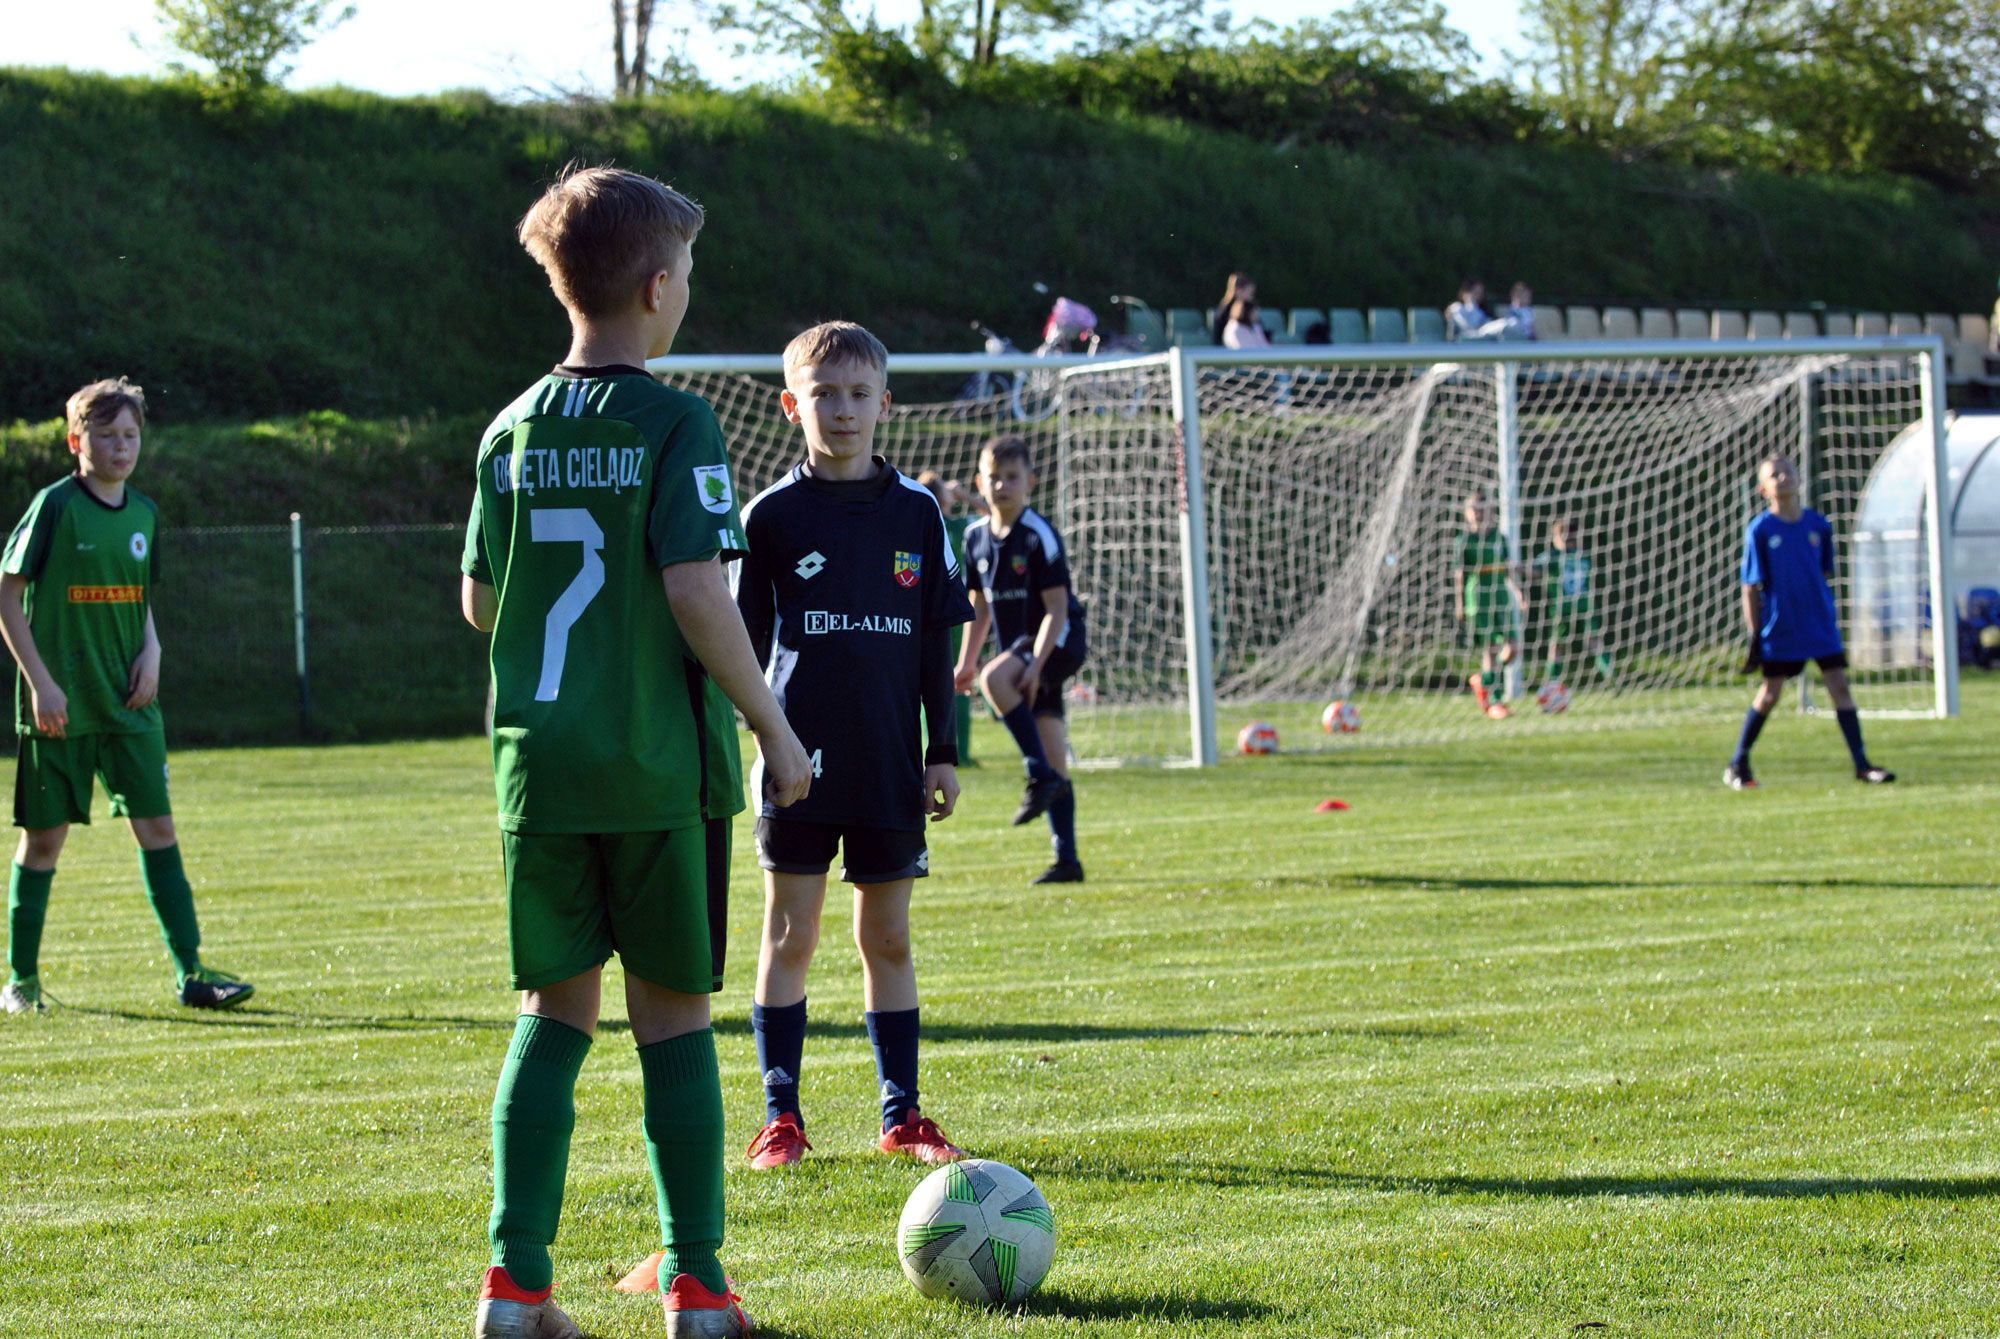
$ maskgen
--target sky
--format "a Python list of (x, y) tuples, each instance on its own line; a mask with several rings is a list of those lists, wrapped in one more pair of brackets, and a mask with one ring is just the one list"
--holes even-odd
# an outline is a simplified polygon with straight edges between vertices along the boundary
[[(397, 95), (479, 87), (500, 96), (610, 90), (611, 5), (601, 0), (355, 0), (356, 16), (303, 51), (286, 85), (298, 89), (335, 84)], [(153, 0), (91, 0), (83, 5), (0, 0), (10, 12), (0, 31), (0, 65), (56, 65), (121, 74), (159, 74), (171, 58), (160, 36)], [(1518, 0), (1445, 0), (1451, 18), (1487, 57), (1486, 73), (1502, 74), (1501, 49), (1518, 45)], [(687, 50), (708, 78), (728, 87), (770, 76), (770, 62), (732, 59), (727, 39), (705, 39), (697, 32)], [(1260, 17), (1281, 25), (1343, 6), (1320, 0), (1245, 0), (1227, 6), (1239, 24)], [(878, 16), (886, 24), (907, 22), (918, 0), (878, 0)], [(667, 0), (656, 10), (656, 27), (684, 26), (688, 6)]]

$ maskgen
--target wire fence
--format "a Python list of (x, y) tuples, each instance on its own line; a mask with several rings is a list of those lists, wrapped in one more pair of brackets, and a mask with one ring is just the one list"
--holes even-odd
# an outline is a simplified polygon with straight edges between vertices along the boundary
[(465, 624), (457, 607), (463, 528), (455, 525), (324, 527), (297, 525), (172, 529), (164, 537), (154, 613), (163, 647), (161, 701), (173, 744), (373, 739), (473, 732), (482, 728), (487, 676), (486, 639)]

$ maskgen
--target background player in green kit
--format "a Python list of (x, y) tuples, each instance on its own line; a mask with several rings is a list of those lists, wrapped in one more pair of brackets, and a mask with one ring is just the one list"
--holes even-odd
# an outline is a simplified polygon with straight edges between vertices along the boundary
[(1511, 714), (1505, 702), (1504, 668), (1515, 659), (1517, 612), (1525, 602), (1515, 578), (1508, 543), (1495, 524), (1495, 510), (1484, 494), (1476, 493), (1467, 498), (1464, 510), (1466, 527), (1457, 540), (1457, 559), (1454, 569), (1454, 607), (1481, 652), (1480, 669), (1468, 680), (1481, 710), (1495, 720)]
[(1550, 631), (1546, 683), (1560, 683), (1567, 651), (1577, 634), (1582, 633), (1601, 678), (1608, 682), (1613, 678), (1613, 666), (1603, 640), (1601, 619), (1594, 607), (1592, 585), (1593, 563), (1586, 550), (1583, 529), (1573, 518), (1562, 517), (1550, 525), (1550, 547), (1534, 559), (1534, 567), (1544, 580)]
[(716, 1257), (723, 1238), (723, 1116), (708, 998), (720, 984), (720, 902), (727, 875), (727, 819), (741, 801), (716, 792), (738, 777), (734, 730), (711, 685), (738, 705), (760, 740), (768, 798), (783, 807), (806, 795), (811, 767), (758, 669), (719, 562), (745, 551), (721, 430), (706, 402), (656, 383), (642, 363), (669, 350), (686, 309), (692, 243), (704, 219), (699, 207), (654, 180), (631, 172), (594, 168), (565, 174), (523, 218), (520, 241), (544, 267), (573, 324), (569, 356), (496, 418), (482, 442), (461, 587), (466, 618), (492, 635), (495, 771), (506, 881), (513, 985), (522, 991), (521, 1011), (493, 1103), (493, 1248), (478, 1307), (475, 1333), (488, 1339), (569, 1339), (579, 1331), (550, 1298), (577, 1077), (598, 1021), (602, 966), (615, 950), (625, 967), (627, 1006), (643, 1079), (644, 1127), (664, 1246), (658, 1273), (670, 1336), (736, 1336), (750, 1329)]
[(37, 958), (55, 867), (71, 823), (89, 824), (94, 777), (104, 780), (114, 816), (126, 816), (139, 846), (144, 882), (173, 962), (181, 1004), (201, 1008), (230, 1007), (249, 998), (254, 988), (237, 978), (202, 967), (199, 927), (170, 809), (162, 716), (156, 700), (161, 653), (151, 610), (157, 573), (157, 508), (126, 483), (139, 458), (145, 405), (141, 389), (120, 378), (84, 386), (67, 403), (68, 440), (78, 471), (38, 493), (10, 537), (0, 567), (0, 627), (17, 663), (16, 724), (20, 738), (13, 819), (23, 831), (12, 872), (9, 901), (10, 981), (0, 993), (0, 1007), (13, 1014), (44, 1010)]

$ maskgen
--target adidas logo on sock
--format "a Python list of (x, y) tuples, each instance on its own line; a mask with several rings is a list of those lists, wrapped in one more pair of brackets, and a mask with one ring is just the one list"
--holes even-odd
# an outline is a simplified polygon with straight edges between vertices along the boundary
[(884, 1100), (892, 1100), (904, 1098), (908, 1095), (892, 1080), (885, 1079), (881, 1086), (881, 1095)]
[(762, 1081), (767, 1088), (772, 1087), (795, 1086), (797, 1080), (782, 1067), (773, 1067), (764, 1073)]

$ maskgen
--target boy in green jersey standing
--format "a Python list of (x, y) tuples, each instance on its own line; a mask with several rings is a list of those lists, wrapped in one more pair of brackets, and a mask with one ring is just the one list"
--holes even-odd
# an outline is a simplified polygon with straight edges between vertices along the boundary
[(200, 1008), (231, 1007), (251, 997), (251, 984), (201, 965), (199, 927), (170, 809), (163, 724), (156, 698), (161, 652), (152, 614), (152, 588), (157, 575), (157, 507), (127, 484), (140, 455), (145, 406), (141, 389), (121, 378), (91, 383), (67, 402), (68, 444), (77, 461), (77, 472), (39, 492), (16, 527), (0, 560), (0, 629), (17, 664), (16, 725), (19, 738), (13, 821), (23, 830), (12, 871), (9, 900), (9, 982), (0, 992), (0, 1008), (13, 1015), (45, 1010), (37, 958), (51, 886), (70, 823), (89, 824), (95, 777), (105, 783), (113, 815), (127, 818), (140, 849), (143, 879), (174, 966), (181, 1004)]
[(1601, 678), (1608, 683), (1613, 677), (1613, 667), (1603, 639), (1601, 619), (1594, 607), (1592, 587), (1593, 563), (1587, 551), (1581, 526), (1571, 517), (1558, 518), (1550, 526), (1550, 547), (1534, 559), (1534, 567), (1544, 580), (1550, 631), (1546, 684), (1560, 684), (1567, 652), (1577, 635), (1581, 632)]
[(1457, 541), (1457, 560), (1454, 570), (1454, 609), (1481, 652), (1480, 668), (1469, 681), (1480, 709), (1492, 719), (1503, 719), (1512, 714), (1505, 702), (1504, 668), (1515, 659), (1517, 612), (1524, 604), (1506, 539), (1495, 524), (1495, 510), (1484, 494), (1476, 493), (1467, 498), (1464, 510), (1465, 526)]
[(708, 997), (720, 986), (722, 897), (727, 875), (727, 818), (741, 799), (713, 793), (739, 775), (734, 734), (711, 684), (741, 709), (759, 740), (768, 799), (783, 807), (805, 796), (811, 766), (761, 675), (719, 561), (746, 552), (722, 435), (706, 402), (656, 383), (642, 364), (670, 349), (687, 307), (691, 247), (704, 218), (700, 208), (655, 180), (628, 171), (594, 169), (566, 172), (523, 218), (519, 240), (544, 268), (573, 325), (569, 356), (497, 417), (481, 443), (461, 594), (467, 620), (492, 634), (495, 770), (508, 905), (512, 984), (522, 992), (520, 1014), (493, 1103), (494, 1191), (491, 1262), (479, 1300), (475, 1333), (485, 1339), (572, 1339), (579, 1330), (550, 1299), (577, 1078), (598, 1021), (602, 965), (617, 952), (644, 1085), (644, 1127), (664, 1246), (658, 1273), (669, 1336), (741, 1336), (751, 1328), (716, 1257), (723, 1238), (723, 1115)]

